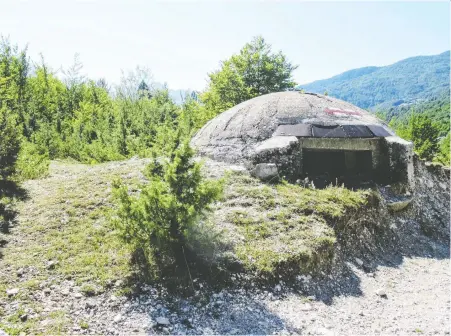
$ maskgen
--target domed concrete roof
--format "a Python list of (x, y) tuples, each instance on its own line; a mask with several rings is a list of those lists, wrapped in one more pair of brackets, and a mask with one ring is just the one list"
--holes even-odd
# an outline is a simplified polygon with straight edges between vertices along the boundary
[(246, 101), (222, 113), (210, 121), (193, 137), (191, 144), (198, 150), (200, 155), (206, 155), (216, 159), (231, 162), (242, 161), (254, 152), (259, 143), (275, 135), (292, 135), (300, 137), (372, 137), (389, 136), (393, 134), (379, 119), (362, 109), (347, 102), (324, 95), (289, 91), (267, 94)]

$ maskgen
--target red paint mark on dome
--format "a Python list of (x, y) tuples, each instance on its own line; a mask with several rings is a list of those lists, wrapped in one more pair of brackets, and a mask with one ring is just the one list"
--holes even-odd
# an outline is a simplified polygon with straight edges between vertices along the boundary
[(330, 115), (342, 114), (349, 115), (356, 115), (360, 116), (363, 115), (359, 112), (354, 111), (350, 110), (344, 110), (337, 108), (329, 108), (329, 107), (324, 109), (324, 112)]

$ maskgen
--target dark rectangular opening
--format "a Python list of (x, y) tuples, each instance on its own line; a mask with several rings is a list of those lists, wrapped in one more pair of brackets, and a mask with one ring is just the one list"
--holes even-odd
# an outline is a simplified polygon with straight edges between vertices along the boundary
[(304, 175), (317, 182), (319, 188), (323, 184), (327, 185), (339, 183), (351, 186), (355, 186), (361, 183), (372, 179), (372, 151), (357, 151), (335, 150), (309, 149), (303, 149), (303, 171)]

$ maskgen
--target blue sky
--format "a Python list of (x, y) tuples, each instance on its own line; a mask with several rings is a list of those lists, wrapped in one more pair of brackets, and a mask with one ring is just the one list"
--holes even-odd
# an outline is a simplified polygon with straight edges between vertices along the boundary
[(119, 82), (122, 70), (130, 70), (139, 65), (150, 69), (156, 82), (167, 82), (172, 89), (202, 89), (206, 86), (207, 73), (218, 68), (220, 61), (235, 53), (254, 36), (260, 34), (272, 45), (274, 50), (282, 50), (292, 62), (299, 65), (294, 76), (296, 81), (302, 84), (319, 79), (327, 78), (353, 68), (374, 65), (387, 65), (411, 56), (437, 54), (450, 49), (450, 5), (448, 1), (436, 2), (313, 2), (289, 1), (134, 1), (9, 1), (1, 0), (0, 34), (8, 36), (12, 42), (23, 46), (28, 43), (29, 53), (36, 61), (40, 52), (54, 69), (72, 64), (74, 54), (78, 52), (84, 65), (83, 72), (93, 79), (104, 77), (112, 83)]

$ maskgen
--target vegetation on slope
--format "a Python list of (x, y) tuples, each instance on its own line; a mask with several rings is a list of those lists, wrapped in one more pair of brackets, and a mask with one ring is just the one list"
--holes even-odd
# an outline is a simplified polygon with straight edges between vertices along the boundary
[(378, 116), (395, 126), (400, 123), (406, 123), (409, 118), (412, 114), (420, 114), (431, 119), (431, 121), (437, 124), (439, 128), (438, 136), (446, 136), (450, 129), (450, 95), (448, 90), (440, 95), (420, 103), (412, 104), (405, 104), (384, 110), (380, 110), (377, 112)]
[[(20, 308), (14, 316), (3, 316), (0, 309), (0, 328), (14, 336), (22, 332), (29, 334), (64, 334), (69, 332), (69, 327), (79, 318), (70, 313), (70, 309), (63, 305), (48, 311), (43, 311), (47, 295), (43, 291), (55, 285), (59, 288), (68, 287), (68, 293), (62, 295), (72, 296), (79, 292), (84, 296), (97, 295), (103, 292), (116, 280), (125, 281), (132, 271), (130, 261), (131, 255), (129, 250), (114, 233), (109, 224), (111, 181), (115, 177), (122, 176), (126, 177), (130, 185), (137, 184), (141, 177), (139, 172), (142, 165), (137, 166), (133, 161), (126, 165), (116, 164), (109, 166), (90, 166), (60, 162), (52, 162), (50, 176), (44, 179), (26, 182), (24, 186), (28, 191), (28, 198), (23, 202), (16, 203), (18, 214), (16, 226), (11, 228), (12, 233), (4, 236), (6, 246), (1, 249), (0, 267), (2, 274), (0, 281), (0, 301), (3, 305), (13, 301), (19, 302)], [(19, 288), (18, 295), (9, 298), (5, 291), (11, 288)], [(29, 317), (25, 323), (18, 317), (27, 313)], [(73, 281), (73, 286), (67, 285)], [(48, 321), (45, 326), (42, 321)]]
[(242, 173), (235, 173), (229, 178), (224, 201), (216, 215), (221, 217), (214, 217), (214, 221), (223, 221), (231, 225), (226, 225), (227, 236), (242, 236), (234, 242), (235, 254), (246, 270), (274, 279), (279, 274), (291, 275), (325, 269), (333, 261), (337, 233), (334, 226), (344, 217), (367, 203), (368, 191), (354, 191), (341, 187), (330, 186), (325, 189), (312, 189), (286, 183), (273, 185), (267, 184), (262, 184), (259, 180)]
[(414, 144), (414, 149), (421, 158), (431, 161), (433, 160), (445, 165), (450, 165), (450, 121), (449, 117), (450, 109), (450, 101), (449, 92), (439, 97), (421, 103), (408, 106), (402, 106), (377, 113), (378, 116), (388, 122), (390, 127), (395, 130), (398, 135), (404, 139), (411, 140)]
[(175, 264), (182, 265), (191, 251), (187, 243), (187, 236), (204, 217), (206, 212), (210, 209), (210, 204), (220, 198), (222, 191), (222, 181), (205, 180), (201, 174), (201, 163), (193, 161), (194, 153), (193, 149), (189, 146), (188, 139), (183, 140), (179, 131), (174, 142), (163, 156), (158, 156), (162, 152), (155, 152), (154, 156), (145, 171), (145, 175), (149, 182), (144, 185), (139, 186), (140, 192), (139, 196), (130, 196), (128, 188), (119, 180), (114, 182), (114, 192), (116, 196), (118, 206), (116, 227), (123, 240), (144, 255), (147, 262), (152, 264), (154, 259), (174, 258)]
[(441, 54), (432, 56), (420, 56), (408, 58), (388, 66), (380, 67), (368, 67), (351, 70), (331, 78), (317, 81), (299, 86), (306, 91), (320, 93), (327, 91), (329, 95), (349, 102), (363, 108), (372, 108), (379, 105), (380, 109), (386, 109), (404, 103), (414, 102), (420, 99), (428, 99), (439, 96), (444, 92), (449, 92), (450, 75), (450, 51)]

